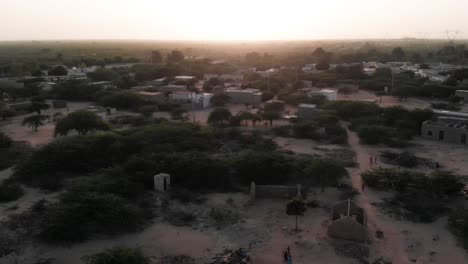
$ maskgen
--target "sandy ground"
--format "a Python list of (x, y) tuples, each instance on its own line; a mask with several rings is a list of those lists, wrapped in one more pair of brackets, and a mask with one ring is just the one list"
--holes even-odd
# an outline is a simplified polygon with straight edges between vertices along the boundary
[[(30, 116), (29, 115), (24, 115), (16, 116), (6, 121), (0, 122), (0, 130), (4, 132), (14, 140), (17, 141), (27, 141), (34, 147), (46, 144), (53, 140), (53, 135), (55, 126), (56, 125), (52, 122), (45, 121), (45, 125), (39, 128), (37, 132), (35, 132), (30, 128), (26, 126), (22, 126), (22, 122), (25, 117)], [(60, 109), (55, 109), (51, 108), (44, 111), (40, 114), (52, 116), (57, 112), (61, 112), (62, 114), (66, 114), (74, 111), (81, 110), (88, 108), (92, 104), (88, 102), (68, 102), (68, 108)]]
[[(389, 259), (394, 263), (440, 263), (444, 262), (449, 263), (468, 263), (468, 257), (464, 249), (458, 246), (456, 240), (446, 228), (447, 218), (442, 218), (433, 223), (427, 224), (422, 224), (396, 220), (383, 214), (376, 208), (372, 204), (381, 200), (383, 194), (367, 189), (357, 197), (357, 203), (366, 210), (368, 217), (368, 223), (369, 233), (371, 236), (378, 230), (384, 231), (385, 239), (372, 239), (373, 244), (371, 255), (378, 256), (384, 256)], [(356, 157), (359, 167), (355, 169), (350, 169), (352, 184), (357, 190), (361, 190), (362, 183), (360, 173), (366, 170), (370, 167), (369, 160), (370, 153), (367, 148), (361, 145), (357, 136), (354, 132), (348, 130), (349, 139), (349, 143), (356, 153)]]
[[(31, 207), (34, 203), (42, 199), (46, 199), (50, 201), (54, 201), (57, 197), (57, 193), (44, 193), (37, 189), (24, 186), (22, 186), (25, 193), (22, 197), (15, 201), (10, 202), (6, 203), (0, 203), (0, 221), (4, 220), (8, 215), (20, 213), (25, 211)], [(0, 172), (0, 182), (10, 177), (13, 173), (13, 169), (9, 168)]]
[[(241, 247), (249, 249), (255, 264), (270, 264), (281, 263), (281, 252), (285, 247), (290, 246), (295, 264), (332, 263), (357, 263), (352, 259), (338, 256), (331, 245), (332, 240), (325, 235), (328, 222), (328, 211), (322, 208), (308, 209), (304, 217), (299, 219), (300, 233), (293, 232), (295, 218), (285, 215), (285, 200), (258, 200), (253, 204), (247, 205), (248, 195), (238, 194), (212, 194), (207, 196), (207, 202), (200, 206), (185, 207), (177, 205), (181, 208), (203, 212), (213, 207), (232, 208), (241, 214), (241, 222), (218, 229), (202, 224), (195, 227), (179, 227), (172, 225), (160, 218), (156, 218), (153, 223), (141, 232), (113, 237), (106, 237), (79, 244), (63, 247), (58, 247), (40, 244), (30, 245), (21, 252), (21, 263), (29, 264), (41, 258), (54, 258), (56, 263), (82, 264), (81, 257), (114, 246), (141, 246), (146, 254), (157, 258), (167, 255), (189, 255), (195, 258), (197, 263), (204, 263), (216, 254), (227, 248), (234, 249)], [(367, 189), (356, 197), (357, 204), (365, 209), (368, 215), (370, 262), (382, 256), (396, 264), (415, 263), (448, 263), (459, 264), (468, 263), (467, 253), (460, 247), (446, 227), (447, 219), (443, 218), (431, 224), (421, 224), (398, 220), (383, 214), (373, 205), (388, 194)], [(369, 156), (378, 154), (384, 148), (363, 146), (354, 132), (348, 131), (350, 147), (330, 145), (324, 146), (310, 140), (303, 140), (280, 138), (275, 139), (280, 146), (298, 153), (322, 155), (344, 148), (350, 148), (356, 153), (355, 160), (359, 166), (349, 169), (351, 183), (357, 190), (361, 190), (361, 172), (369, 168)], [(467, 148), (436, 142), (417, 139), (418, 145), (409, 149), (422, 157), (434, 159), (450, 169), (455, 169), (464, 174), (468, 171)], [(20, 125), (22, 118), (16, 118), (9, 124), (2, 123), (0, 127), (16, 140), (26, 140), (37, 146), (51, 141), (52, 128), (42, 127), (43, 133), (35, 133)], [(52, 200), (56, 198), (56, 194), (45, 194), (30, 188), (25, 188), (26, 194), (18, 201), (0, 205), (0, 220), (11, 214), (24, 211), (41, 198)], [(325, 193), (314, 190), (309, 194), (309, 199), (317, 199), (326, 208), (338, 200), (338, 192), (330, 187)], [(205, 124), (211, 109), (196, 111), (197, 121)], [(12, 170), (0, 171), (0, 180), (10, 177)], [(246, 107), (239, 105), (231, 105), (231, 112), (236, 113)], [(374, 235), (377, 230), (383, 231), (384, 239), (377, 239)], [(234, 205), (225, 203), (228, 198), (233, 198)], [(17, 205), (17, 210), (8, 209)], [(76, 107), (88, 107), (84, 105)]]

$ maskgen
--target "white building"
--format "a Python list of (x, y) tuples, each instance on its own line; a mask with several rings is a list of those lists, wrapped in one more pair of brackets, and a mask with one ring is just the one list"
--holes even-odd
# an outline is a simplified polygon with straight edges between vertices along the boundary
[(368, 63), (363, 63), (363, 72), (368, 75), (373, 75), (379, 67), (379, 64), (376, 62), (366, 62)]
[(212, 98), (214, 94), (212, 93), (197, 93), (199, 94), (192, 92), (175, 92), (171, 94), (170, 93), (169, 98), (172, 100), (176, 102), (185, 103), (193, 103), (195, 108), (200, 108), (204, 109), (210, 107), (211, 105), (211, 98)]
[(194, 76), (175, 76), (174, 79), (178, 81), (190, 81), (196, 79), (196, 77)]
[(307, 64), (303, 66), (302, 69), (303, 72), (312, 72), (316, 71), (316, 64)]
[(323, 95), (328, 99), (326, 100), (332, 101), (336, 101), (337, 99), (337, 91), (329, 89), (321, 89), (319, 93)]
[(42, 89), (40, 90), (47, 91), (51, 91), (56, 84), (57, 83), (51, 82), (40, 82), (38, 86)]

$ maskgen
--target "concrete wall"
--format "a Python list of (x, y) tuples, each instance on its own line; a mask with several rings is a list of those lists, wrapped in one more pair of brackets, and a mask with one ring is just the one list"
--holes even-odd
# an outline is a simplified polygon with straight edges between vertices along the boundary
[[(251, 197), (252, 199), (255, 198), (279, 198), (286, 199), (293, 198), (299, 196), (301, 196), (301, 189), (300, 185), (293, 186), (275, 185), (257, 185), (253, 184), (252, 186), (251, 184), (251, 193), (256, 197)], [(256, 188), (253, 191), (252, 188)]]
[[(467, 145), (468, 141), (468, 130), (465, 125), (465, 127), (459, 128), (448, 126), (442, 125), (437, 122), (426, 121), (422, 125), (421, 130), (421, 134), (423, 138), (439, 141), (443, 141), (445, 142), (458, 144)], [(443, 132), (443, 139), (439, 139), (439, 135)], [(465, 142), (463, 144), (462, 140), (463, 134), (465, 138)]]

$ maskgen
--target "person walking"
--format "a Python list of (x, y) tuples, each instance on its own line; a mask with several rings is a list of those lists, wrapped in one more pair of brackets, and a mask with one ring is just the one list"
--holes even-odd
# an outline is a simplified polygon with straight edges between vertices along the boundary
[(370, 161), (370, 165), (374, 164), (373, 163), (373, 158), (374, 157), (370, 156), (369, 161)]
[(291, 250), (289, 246), (287, 248), (287, 262), (288, 264), (292, 264), (292, 261)]

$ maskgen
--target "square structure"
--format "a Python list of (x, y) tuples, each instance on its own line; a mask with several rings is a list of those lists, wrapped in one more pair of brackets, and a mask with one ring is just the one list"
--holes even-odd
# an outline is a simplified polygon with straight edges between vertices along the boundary
[(161, 173), (154, 176), (154, 189), (157, 191), (163, 192), (167, 192), (169, 190), (170, 186), (170, 176), (169, 174)]

